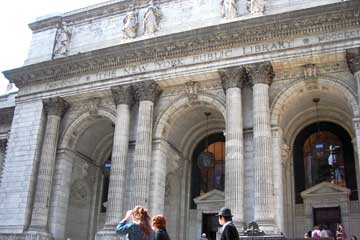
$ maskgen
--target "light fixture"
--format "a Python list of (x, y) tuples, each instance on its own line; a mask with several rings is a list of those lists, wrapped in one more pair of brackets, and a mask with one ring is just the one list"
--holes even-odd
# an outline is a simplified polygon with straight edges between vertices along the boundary
[(205, 112), (206, 120), (206, 140), (205, 147), (204, 151), (200, 153), (197, 159), (197, 163), (199, 168), (201, 169), (213, 167), (215, 158), (214, 154), (208, 151), (208, 144), (209, 146), (208, 137), (209, 136), (208, 129), (208, 119), (211, 114), (210, 112)]

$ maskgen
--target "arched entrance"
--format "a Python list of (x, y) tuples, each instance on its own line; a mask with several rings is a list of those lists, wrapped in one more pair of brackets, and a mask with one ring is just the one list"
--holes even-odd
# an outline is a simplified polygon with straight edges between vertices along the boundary
[[(206, 137), (198, 144), (193, 153), (192, 161), (191, 186), (190, 209), (197, 209), (197, 205), (199, 201), (195, 202), (194, 199), (198, 199), (207, 194), (211, 194), (214, 190), (224, 192), (225, 186), (225, 137), (222, 132), (216, 133)], [(219, 225), (215, 213), (205, 212), (202, 215), (201, 232), (206, 234), (209, 240), (216, 240), (216, 235)], [(203, 152), (210, 152), (214, 157), (211, 164), (203, 164), (201, 156)], [(214, 208), (215, 211), (217, 210), (217, 204), (214, 200), (214, 207), (212, 207), (209, 203), (207, 207)], [(222, 202), (223, 200), (218, 201)]]
[[(108, 112), (104, 115), (99, 111), (95, 114), (86, 113), (77, 117), (66, 129), (62, 137), (61, 148), (66, 149), (67, 152), (71, 152), (72, 160), (72, 167), (68, 207), (65, 215), (66, 217), (64, 233), (65, 238), (84, 240), (94, 239), (97, 231), (103, 228), (106, 215), (106, 206), (111, 163), (111, 155), (114, 130), (113, 121), (105, 115), (112, 115)], [(64, 173), (58, 172), (59, 176)]]
[[(200, 196), (201, 186), (200, 180), (193, 176), (193, 158), (200, 152), (204, 150), (205, 139), (209, 134), (209, 147), (216, 151), (219, 146), (211, 145), (213, 142), (219, 140), (219, 136), (222, 135), (221, 141), (224, 141), (223, 131), (225, 130), (225, 122), (224, 117), (225, 111), (223, 99), (212, 95), (199, 95), (196, 103), (189, 103), (188, 97), (181, 97), (160, 114), (155, 122), (155, 139), (166, 142), (167, 147), (164, 148), (166, 159), (166, 174), (164, 208), (164, 213), (167, 218), (167, 227), (172, 239), (176, 240), (191, 239), (198, 239), (201, 233), (203, 222), (203, 214), (209, 213), (196, 209), (193, 199)], [(203, 175), (208, 180), (215, 176), (215, 167), (211, 170), (205, 170), (201, 173), (197, 170), (198, 176)], [(204, 192), (212, 188), (217, 189), (222, 187), (214, 187), (213, 182), (202, 182), (202, 186), (207, 186), (203, 190)], [(212, 113), (207, 123), (206, 112)], [(223, 159), (219, 159), (219, 163), (218, 170), (222, 168), (220, 163)], [(219, 182), (221, 186), (221, 171), (217, 175), (220, 177)], [(153, 155), (158, 155), (155, 151), (153, 146)], [(211, 136), (217, 136), (215, 141)], [(155, 176), (156, 172), (154, 169), (153, 173)], [(213, 211), (219, 210), (215, 207)]]

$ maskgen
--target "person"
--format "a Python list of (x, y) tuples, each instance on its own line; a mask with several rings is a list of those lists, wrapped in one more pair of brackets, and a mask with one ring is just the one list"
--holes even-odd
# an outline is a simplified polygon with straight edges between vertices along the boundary
[(313, 230), (311, 234), (311, 238), (320, 238), (321, 234), (321, 230), (320, 232), (319, 226), (314, 226)]
[(323, 226), (322, 227), (320, 235), (320, 238), (329, 238), (328, 231), (327, 232), (327, 228), (325, 225)]
[(151, 218), (152, 229), (154, 230), (155, 234), (154, 240), (170, 240), (170, 238), (167, 232), (166, 227), (166, 220), (164, 216), (162, 215), (156, 215)]
[(208, 240), (207, 235), (206, 237), (206, 233), (202, 233), (200, 238), (198, 239), (201, 240)]
[(223, 209), (222, 207), (217, 215), (218, 217), (219, 224), (222, 225), (222, 229), (221, 240), (239, 240), (239, 234), (235, 226), (232, 222), (232, 216), (231, 211), (229, 208), (223, 207)]
[(339, 223), (338, 228), (336, 232), (336, 240), (343, 240), (347, 239), (347, 235), (345, 231), (344, 225), (343, 224), (340, 224)]
[(117, 226), (116, 229), (116, 233), (119, 234), (123, 235), (127, 234), (127, 239), (130, 240), (152, 240), (154, 235), (150, 225), (150, 217), (147, 210), (141, 206), (137, 206), (132, 210), (128, 210), (125, 216)]
[(304, 235), (304, 238), (310, 238), (309, 233), (307, 231)]
[(352, 240), (357, 240), (357, 237), (356, 236), (352, 236), (351, 239)]

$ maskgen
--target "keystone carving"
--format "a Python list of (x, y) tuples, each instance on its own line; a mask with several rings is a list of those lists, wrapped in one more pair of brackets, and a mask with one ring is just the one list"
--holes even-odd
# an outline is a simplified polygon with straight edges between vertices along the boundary
[(356, 49), (356, 51), (354, 52), (347, 52), (347, 54), (346, 55), (349, 69), (354, 75), (356, 72), (360, 72), (360, 49)]

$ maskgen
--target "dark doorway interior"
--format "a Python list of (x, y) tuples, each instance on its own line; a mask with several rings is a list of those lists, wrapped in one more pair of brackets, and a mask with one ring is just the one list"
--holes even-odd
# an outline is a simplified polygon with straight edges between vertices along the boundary
[(208, 240), (216, 240), (216, 234), (218, 230), (219, 225), (218, 220), (218, 216), (217, 218), (216, 214), (203, 214), (202, 219), (202, 233), (206, 233)]
[(316, 225), (322, 227), (327, 226), (328, 230), (329, 228), (333, 234), (334, 237), (336, 232), (337, 226), (337, 224), (341, 223), (341, 212), (340, 207), (330, 207), (328, 208), (314, 208), (313, 211), (314, 221), (314, 225)]

